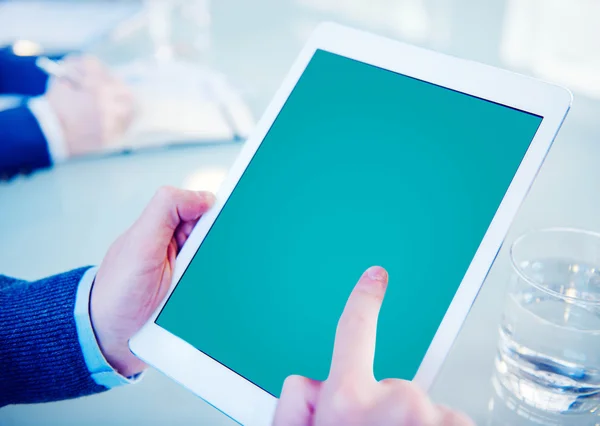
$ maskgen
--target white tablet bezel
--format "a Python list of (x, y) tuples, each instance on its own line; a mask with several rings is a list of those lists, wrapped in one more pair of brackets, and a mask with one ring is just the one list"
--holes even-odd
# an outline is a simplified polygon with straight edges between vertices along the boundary
[[(317, 28), (300, 54), (250, 138), (241, 151), (217, 195), (217, 202), (213, 209), (200, 220), (177, 258), (170, 295), (220, 212), (316, 50), (321, 49), (385, 69), (494, 102), (541, 116), (543, 120), (497, 212), (488, 229), (424, 358), (414, 379), (425, 391), (430, 387), (454, 341), (485, 278), (503, 242), (512, 221), (527, 193), (570, 107), (572, 96), (568, 90), (534, 79), (477, 63), (451, 57), (331, 23), (324, 23)], [(266, 426), (270, 424), (277, 400), (265, 391), (156, 324), (155, 320), (165, 304), (164, 300), (150, 320), (130, 342), (130, 348), (135, 354), (240, 423), (253, 426)]]

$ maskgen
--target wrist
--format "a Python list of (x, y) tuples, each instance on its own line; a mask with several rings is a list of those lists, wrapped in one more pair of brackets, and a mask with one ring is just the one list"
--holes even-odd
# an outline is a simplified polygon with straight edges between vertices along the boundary
[[(102, 266), (98, 271), (90, 292), (89, 307), (89, 314), (92, 330), (95, 336), (99, 348), (107, 363), (116, 371), (121, 375), (125, 377), (131, 377), (142, 372), (147, 366), (140, 360), (129, 350), (128, 341), (131, 336), (128, 332), (127, 321), (115, 314), (113, 303), (103, 303), (103, 296), (106, 301), (101, 284), (97, 281), (102, 279)], [(110, 306), (107, 311), (106, 306)]]
[(50, 157), (54, 164), (62, 162), (68, 158), (69, 154), (62, 123), (56, 112), (46, 97), (40, 96), (41, 97), (31, 98), (28, 102), (28, 106), (38, 123), (46, 141)]
[[(74, 319), (81, 351), (91, 378), (99, 385), (109, 389), (122, 385), (136, 382), (142, 375), (135, 375), (144, 367), (130, 368), (116, 361), (113, 350), (101, 349), (100, 340), (106, 348), (106, 340), (98, 336), (92, 324), (91, 299), (92, 287), (97, 275), (98, 268), (89, 268), (82, 276), (78, 286), (74, 310)], [(122, 365), (118, 370), (114, 365)], [(106, 353), (113, 363), (107, 360)]]
[(104, 321), (94, 315), (94, 310), (92, 307), (90, 316), (93, 330), (99, 347), (102, 354), (110, 366), (121, 375), (125, 377), (132, 377), (142, 372), (146, 368), (145, 364), (131, 353), (128, 344), (128, 339), (120, 337), (119, 334), (112, 331), (109, 322)]

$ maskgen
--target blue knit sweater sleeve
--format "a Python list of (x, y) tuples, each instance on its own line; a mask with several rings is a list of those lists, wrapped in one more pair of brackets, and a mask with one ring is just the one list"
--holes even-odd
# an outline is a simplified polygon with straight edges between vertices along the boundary
[(29, 282), (7, 277), (0, 275), (0, 407), (10, 404), (49, 402), (88, 395), (104, 391), (106, 388), (97, 384), (91, 377), (82, 354), (74, 318), (74, 308), (78, 284), (87, 268), (83, 268), (37, 281)]

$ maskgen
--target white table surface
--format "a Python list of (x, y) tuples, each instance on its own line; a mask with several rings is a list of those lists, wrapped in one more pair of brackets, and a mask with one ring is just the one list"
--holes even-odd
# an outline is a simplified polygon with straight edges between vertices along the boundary
[[(153, 150), (125, 156), (100, 157), (76, 161), (0, 186), (0, 271), (5, 274), (31, 279), (87, 264), (97, 264), (110, 244), (138, 215), (157, 187), (164, 184), (215, 189), (239, 150), (239, 145), (229, 145)], [(398, 1), (410, 16), (419, 17), (419, 5), (429, 12), (429, 33), (422, 18), (420, 26), (403, 18), (390, 19), (387, 13), (392, 1), (346, 2), (354, 6), (336, 13), (333, 1), (288, 1), (264, 0), (253, 2), (222, 0), (213, 6), (213, 53), (210, 59), (213, 66), (225, 72), (238, 87), (242, 87), (256, 114), (260, 115), (311, 28), (321, 19), (332, 19), (413, 41), (467, 58), (507, 66), (500, 54), (507, 1), (497, 0), (484, 3), (464, 0)], [(505, 245), (480, 293), (432, 391), (434, 399), (466, 411), (481, 425), (489, 424), (488, 406), (492, 394), (490, 383), (498, 326), (509, 269), (506, 255), (507, 247), (516, 236), (530, 229), (549, 226), (570, 226), (600, 231), (600, 199), (597, 195), (600, 184), (600, 102), (587, 93), (576, 92), (574, 106), (542, 170), (512, 227)], [(140, 384), (77, 400), (41, 405), (10, 407), (0, 410), (0, 424), (7, 425), (160, 425), (229, 425), (233, 422), (202, 401), (152, 369)], [(590, 2), (574, 1), (579, 5)], [(532, 0), (530, 6), (540, 5)]]

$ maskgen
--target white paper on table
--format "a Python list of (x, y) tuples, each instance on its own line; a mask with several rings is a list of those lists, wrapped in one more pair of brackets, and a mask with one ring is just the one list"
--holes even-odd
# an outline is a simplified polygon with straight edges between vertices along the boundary
[(227, 82), (224, 76), (212, 70), (187, 63), (174, 61), (161, 64), (145, 61), (141, 61), (113, 70), (133, 90), (136, 101), (136, 117), (131, 127), (123, 139), (115, 143), (115, 148), (136, 148), (151, 145), (161, 145), (179, 143), (195, 143), (229, 141), (246, 138), (254, 125), (252, 114), (240, 95)]

